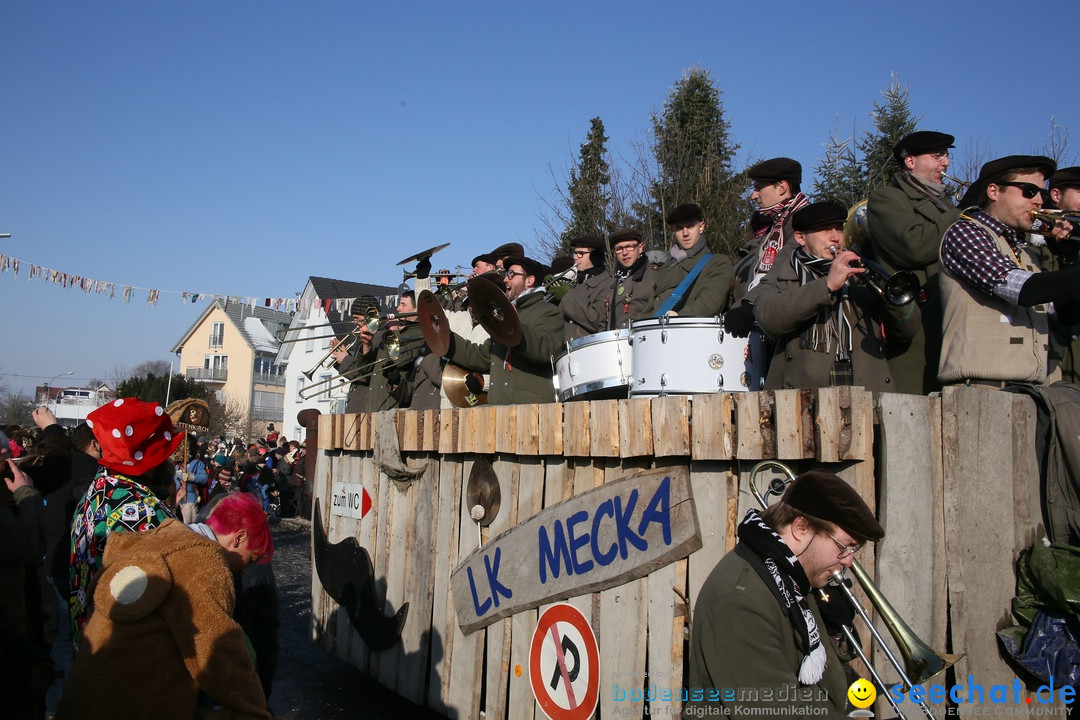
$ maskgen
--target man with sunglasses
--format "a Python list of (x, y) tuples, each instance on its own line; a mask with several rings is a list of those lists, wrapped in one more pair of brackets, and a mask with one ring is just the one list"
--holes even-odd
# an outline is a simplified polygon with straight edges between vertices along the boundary
[[(962, 199), (963, 214), (945, 232), (940, 247), (943, 338), (938, 377), (943, 384), (973, 384), (1000, 388), (1009, 382), (1044, 383), (1056, 379), (1057, 368), (1048, 368), (1048, 306), (1052, 303), (1059, 320), (1068, 325), (1080, 320), (1080, 266), (1041, 273), (1037, 257), (1026, 241), (1034, 221), (1031, 212), (1043, 207), (1045, 182), (1056, 170), (1056, 162), (1045, 156), (1016, 156), (1003, 157), (986, 163)], [(1058, 222), (1045, 235), (1052, 251), (1073, 231), (1070, 223)]]
[(824, 607), (837, 605), (842, 592), (815, 593), (853, 563), (855, 554), (866, 541), (882, 539), (884, 532), (870, 509), (849, 484), (832, 474), (814, 469), (796, 477), (779, 500), (761, 513), (752, 508), (737, 529), (738, 545), (723, 557), (705, 581), (696, 600), (691, 628), (687, 716), (694, 714), (844, 717), (849, 682), (826, 623)]
[(891, 348), (888, 361), (896, 393), (926, 394), (941, 389), (937, 374), (941, 343), (941, 300), (937, 277), (939, 270), (938, 252), (942, 236), (961, 213), (953, 203), (945, 185), (945, 172), (950, 164), (949, 149), (953, 148), (954, 136), (936, 131), (915, 131), (903, 137), (893, 148), (893, 155), (899, 167), (889, 184), (870, 193), (867, 205), (867, 221), (870, 235), (869, 244), (877, 261), (891, 272), (910, 271), (918, 277), (920, 284), (917, 301), (922, 311), (922, 326), (907, 346)]

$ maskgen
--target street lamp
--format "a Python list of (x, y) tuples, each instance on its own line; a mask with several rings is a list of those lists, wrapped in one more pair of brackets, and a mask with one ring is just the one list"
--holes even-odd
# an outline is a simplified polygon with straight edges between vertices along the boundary
[(49, 407), (51, 400), (49, 393), (52, 384), (58, 377), (68, 375), (73, 375), (75, 371), (68, 371), (66, 372), (60, 373), (52, 377), (44, 386), (46, 395), (46, 407), (50, 409)]

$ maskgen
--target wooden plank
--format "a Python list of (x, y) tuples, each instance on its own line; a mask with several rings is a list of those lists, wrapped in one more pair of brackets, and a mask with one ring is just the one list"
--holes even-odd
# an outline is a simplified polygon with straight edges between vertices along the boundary
[(815, 443), (817, 448), (817, 459), (821, 462), (837, 462), (842, 458), (841, 445), (847, 447), (849, 441), (842, 441), (842, 435), (846, 432), (850, 435), (850, 429), (845, 427), (840, 406), (840, 388), (819, 388), (817, 392), (816, 409)]
[[(649, 593), (648, 589), (649, 579), (642, 578), (600, 591), (600, 621), (592, 627), (596, 631), (602, 668), (599, 701), (600, 717), (642, 717), (645, 709), (644, 700), (615, 700), (614, 692), (606, 691), (616, 679), (646, 681), (646, 634), (641, 629), (648, 627)], [(653, 574), (671, 568), (670, 564), (653, 571)], [(659, 578), (658, 583), (663, 585), (663, 580)]]
[(398, 664), (398, 693), (415, 704), (423, 704), (427, 693), (427, 670), (431, 641), (431, 621), (433, 606), (433, 575), (435, 559), (435, 530), (437, 520), (435, 506), (438, 491), (439, 463), (436, 456), (426, 456), (426, 472), (409, 485), (409, 492), (412, 496), (412, 504), (404, 549), (405, 571), (404, 599), (409, 603), (409, 612), (401, 637), (401, 653)]
[(620, 457), (626, 458), (648, 456), (652, 455), (654, 442), (652, 424), (651, 402), (649, 398), (630, 398), (618, 401), (619, 430), (620, 446)]
[(590, 402), (586, 401), (563, 403), (564, 419), (566, 431), (564, 435), (564, 455), (571, 457), (588, 457), (591, 450), (591, 443), (589, 421)]
[(512, 452), (520, 456), (536, 456), (539, 451), (539, 405), (531, 404), (520, 404), (515, 406), (515, 427), (516, 440)]
[[(511, 617), (511, 644), (509, 665), (508, 720), (534, 720), (536, 705), (534, 701), (529, 672), (529, 653), (532, 633), (538, 618), (538, 610), (528, 610)], [(545, 467), (539, 458), (522, 457), (521, 462), (515, 525), (527, 520), (540, 512), (543, 506), (545, 483)]]
[(981, 388), (947, 387), (943, 394), (943, 471), (946, 550), (951, 631), (955, 649), (967, 653), (956, 665), (957, 677), (975, 676), (984, 685), (1013, 683), (1016, 674), (1001, 660), (993, 630), (1009, 622), (1009, 608), (1015, 589), (1014, 563), (1023, 545), (1023, 532), (1017, 527), (1016, 505), (1028, 502), (1031, 492), (1017, 493), (1017, 477), (1024, 483), (1036, 484), (1039, 476), (1035, 454), (1028, 452), (1033, 445), (1028, 439), (1033, 431), (1033, 419), (1014, 415), (1016, 395)]
[[(406, 576), (406, 557), (413, 551), (405, 552), (401, 551), (409, 547), (409, 531), (416, 501), (418, 480), (406, 483), (393, 481), (380, 473), (380, 482), (384, 490), (383, 494), (389, 497), (387, 518), (388, 525), (383, 548), (387, 556), (385, 580), (386, 594), (385, 608), (388, 615), (397, 611), (406, 600), (405, 590)], [(404, 649), (400, 642), (381, 652), (379, 660), (379, 682), (387, 687), (399, 691), (399, 683), (403, 680), (398, 673), (398, 665)], [(426, 618), (413, 619), (411, 613), (405, 624), (426, 622)]]
[(563, 452), (563, 403), (546, 403), (537, 407), (539, 425), (537, 454), (544, 456), (561, 456)]
[(497, 429), (493, 452), (512, 454), (516, 449), (516, 405), (504, 405), (502, 406), (493, 406), (495, 413), (495, 425)]
[(776, 457), (781, 460), (813, 458), (814, 439), (812, 430), (813, 426), (809, 419), (811, 397), (809, 391), (805, 390), (774, 390), (776, 438)]
[(590, 453), (592, 457), (620, 457), (619, 412), (619, 400), (598, 400), (590, 403), (590, 423), (589, 430), (591, 441), (591, 449)]
[(440, 411), (439, 420), (440, 425), (438, 451), (444, 455), (458, 453), (457, 446), (457, 426), (459, 422), (459, 410), (455, 409), (448, 409)]
[(686, 396), (670, 396), (651, 399), (652, 426), (663, 430), (659, 432), (654, 430), (654, 453), (655, 457), (685, 456), (690, 454), (689, 415), (690, 399)]
[(449, 575), (457, 561), (459, 541), (458, 532), (461, 513), (460, 503), (463, 481), (461, 460), (459, 456), (442, 456), (438, 481), (438, 503), (433, 538), (435, 543), (432, 593), (435, 600), (432, 607), (430, 662), (427, 705), (438, 712), (446, 714), (450, 697), (450, 665), (453, 639), (457, 630), (452, 596), (449, 586)]
[(484, 405), (469, 410), (469, 417), (475, 420), (475, 434), (471, 445), (467, 445), (469, 451), (479, 454), (492, 454), (496, 452), (497, 436), (502, 434), (505, 430), (496, 423), (496, 406)]
[(735, 450), (734, 399), (732, 393), (717, 393), (713, 394), (692, 396), (691, 457), (695, 460), (712, 460), (729, 459), (733, 457)]
[(322, 414), (318, 416), (319, 436), (319, 449), (327, 450), (331, 450), (335, 449), (332, 436), (333, 430), (334, 416), (329, 414)]
[[(456, 604), (452, 589), (449, 596), (449, 605), (454, 608), (455, 615), (446, 633), (452, 650), (449, 662), (449, 681), (447, 685), (446, 706), (451, 716), (461, 718), (480, 718), (481, 674), (483, 670), (483, 648), (485, 633), (479, 632), (464, 636), (456, 621)], [(476, 525), (469, 516), (466, 497), (466, 484), (463, 480), (460, 484), (457, 505), (459, 510), (457, 559), (467, 556), (479, 546), (479, 536), (476, 530)], [(466, 460), (463, 467), (463, 479), (468, 477), (471, 471), (472, 461)], [(450, 568), (456, 567), (456, 561)]]
[(424, 418), (423, 423), (423, 434), (421, 442), (421, 449), (426, 452), (437, 452), (440, 426), (440, 411), (432, 409), (423, 411)]
[[(487, 658), (485, 666), (486, 682), (485, 712), (487, 717), (500, 717), (504, 715), (508, 694), (509, 673), (512, 627), (509, 620), (500, 620), (487, 626), (486, 635)], [(502, 497), (500, 510), (487, 530), (494, 536), (511, 529), (516, 522), (520, 468), (512, 459), (500, 458), (491, 465), (500, 482)], [(458, 602), (468, 602), (467, 598), (458, 596)], [(453, 586), (453, 574), (450, 581)]]
[[(688, 470), (683, 467), (672, 467), (628, 477), (596, 488), (542, 512), (492, 539), (484, 548), (464, 559), (451, 576), (458, 612), (458, 622), (466, 633), (525, 609), (611, 587), (639, 577), (689, 554), (701, 546)], [(616, 527), (616, 517), (628, 517)]]
[(717, 462), (693, 462), (690, 467), (690, 479), (701, 537), (702, 547), (688, 557), (689, 577), (687, 595), (692, 609), (703, 583), (717, 563), (728, 551), (727, 536), (735, 530), (728, 525), (730, 521), (727, 510), (729, 464)]
[(409, 410), (402, 410), (398, 412), (397, 421), (400, 433), (400, 443), (399, 447), (402, 452), (417, 452), (420, 448), (420, 438), (422, 434), (421, 420), (422, 416), (420, 412)]
[[(647, 641), (648, 667), (648, 685), (660, 688), (675, 688), (686, 687), (683, 676), (683, 633), (685, 616), (685, 583), (687, 558), (652, 572), (647, 579), (648, 598), (647, 607), (648, 634)], [(679, 717), (682, 708), (677, 693), (670, 693), (675, 699), (664, 701), (662, 693), (656, 693), (656, 699), (649, 702), (649, 717)]]
[(776, 432), (773, 423), (773, 397), (771, 392), (763, 391), (752, 393), (739, 393), (735, 395), (737, 430), (737, 457), (748, 460), (775, 457), (776, 449)]
[(874, 424), (875, 418), (873, 393), (861, 387), (852, 387), (850, 391), (850, 397), (849, 406), (846, 414), (851, 428), (851, 440), (843, 459), (858, 460), (872, 459), (874, 452)]

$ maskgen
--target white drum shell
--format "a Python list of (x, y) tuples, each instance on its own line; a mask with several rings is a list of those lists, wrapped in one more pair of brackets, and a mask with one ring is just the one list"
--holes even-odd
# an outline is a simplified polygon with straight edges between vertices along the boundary
[(642, 320), (631, 323), (631, 344), (634, 379), (630, 389), (631, 396), (680, 395), (755, 391), (763, 389), (766, 363), (764, 336), (756, 330), (747, 338), (738, 338), (724, 332), (721, 318), (691, 318), (673, 317)]
[(619, 329), (587, 336), (568, 342), (566, 352), (556, 360), (556, 384), (559, 400), (564, 401), (592, 396), (602, 391), (613, 391), (619, 387), (628, 389), (623, 395), (628, 395), (628, 390), (633, 377), (629, 329)]

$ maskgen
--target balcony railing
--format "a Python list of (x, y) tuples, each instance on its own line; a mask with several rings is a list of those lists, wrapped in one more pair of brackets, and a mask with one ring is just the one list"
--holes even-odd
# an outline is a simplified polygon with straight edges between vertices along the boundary
[(255, 372), (253, 378), (254, 383), (284, 387), (286, 383), (285, 376), (278, 374), (259, 373)]
[(186, 368), (185, 375), (188, 379), (207, 382), (225, 382), (227, 379), (227, 368), (196, 368)]

